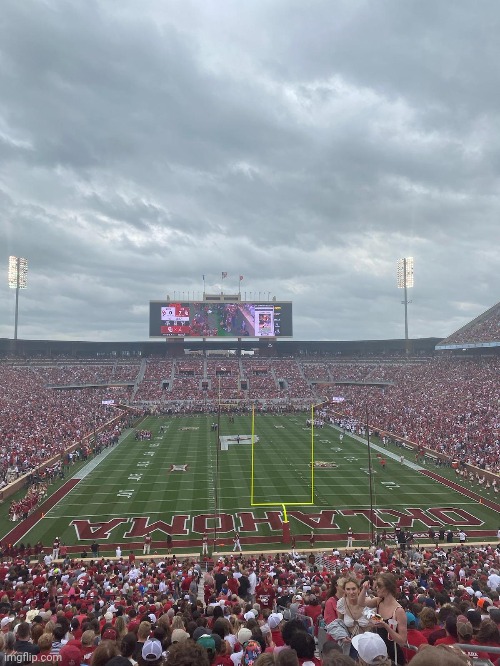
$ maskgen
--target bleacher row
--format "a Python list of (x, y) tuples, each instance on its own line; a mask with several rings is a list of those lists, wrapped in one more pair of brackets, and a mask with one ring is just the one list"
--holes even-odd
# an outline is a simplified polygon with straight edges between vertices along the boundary
[[(500, 420), (498, 407), (500, 358), (496, 357), (472, 358), (441, 357), (424, 360), (376, 360), (353, 362), (293, 359), (183, 359), (161, 360), (145, 359), (123, 363), (116, 361), (54, 362), (38, 359), (29, 363), (4, 362), (0, 364), (0, 481), (6, 482), (8, 470), (21, 471), (50, 459), (104, 424), (114, 412), (108, 401), (166, 413), (212, 412), (219, 402), (236, 405), (239, 410), (249, 409), (252, 403), (265, 410), (297, 409), (338, 395), (346, 399), (337, 409), (349, 419), (365, 423), (367, 409), (371, 427), (409, 440), (446, 456), (461, 459), (480, 468), (496, 473), (500, 471), (498, 455)], [(336, 384), (335, 382), (391, 382), (385, 389)]]

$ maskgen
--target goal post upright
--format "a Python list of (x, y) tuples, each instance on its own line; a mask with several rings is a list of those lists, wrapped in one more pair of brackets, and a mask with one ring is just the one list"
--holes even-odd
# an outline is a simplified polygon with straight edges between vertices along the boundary
[(315, 503), (314, 502), (314, 405), (311, 405), (311, 504)]
[(254, 460), (255, 452), (254, 454), (255, 426), (255, 406), (253, 403), (252, 408), (251, 431), (251, 494), (250, 501), (251, 505), (254, 505)]
[[(274, 502), (255, 502), (255, 405), (252, 405), (251, 433), (251, 464), (250, 487), (250, 506), (259, 507), (274, 507), (278, 506), (282, 508), (283, 517), (282, 524), (282, 535), (283, 543), (291, 543), (290, 523), (287, 511), (287, 507), (310, 506), (314, 505), (314, 423), (312, 418), (311, 427), (311, 437), (310, 452), (311, 458), (310, 462), (311, 470), (311, 496), (310, 501), (302, 502), (280, 502), (279, 500)], [(315, 405), (311, 405), (311, 413), (314, 417), (314, 409)]]

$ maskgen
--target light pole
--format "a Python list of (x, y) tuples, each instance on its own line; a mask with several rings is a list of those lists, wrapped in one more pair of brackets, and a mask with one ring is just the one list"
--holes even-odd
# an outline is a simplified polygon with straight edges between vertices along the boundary
[(408, 300), (407, 289), (414, 287), (414, 263), (412, 257), (399, 259), (397, 263), (397, 287), (404, 289), (404, 299), (402, 302), (405, 307), (405, 348), (407, 356), (409, 353), (408, 318), (408, 303), (412, 302)]
[(18, 317), (19, 295), (19, 289), (27, 289), (27, 282), (28, 264), (27, 259), (19, 257), (9, 256), (8, 283), (10, 288), (16, 289), (15, 321), (14, 341), (15, 339), (17, 342), (18, 332)]
[[(369, 404), (368, 402), (370, 394), (368, 392), (365, 396), (365, 423), (366, 430), (369, 485), (369, 496), (370, 510), (369, 517), (370, 540), (373, 544), (375, 535), (374, 514), (374, 499), (373, 476), (370, 433), (369, 414)], [(330, 383), (340, 386), (346, 386), (358, 388), (361, 387), (369, 389), (372, 388), (378, 388), (383, 390), (388, 387), (393, 386), (394, 382), (379, 380), (381, 381), (363, 381), (339, 380)]]

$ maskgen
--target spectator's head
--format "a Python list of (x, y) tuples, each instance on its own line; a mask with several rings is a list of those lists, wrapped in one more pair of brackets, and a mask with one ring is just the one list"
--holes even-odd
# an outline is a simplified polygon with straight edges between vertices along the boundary
[(81, 643), (83, 647), (89, 647), (93, 645), (96, 635), (94, 631), (90, 629), (85, 631), (84, 631), (81, 637)]
[(331, 651), (327, 656), (322, 659), (322, 666), (355, 666), (356, 662), (349, 656), (345, 655), (338, 651)]
[(107, 666), (130, 666), (130, 660), (122, 656), (116, 656), (111, 659), (106, 665)]
[(472, 624), (473, 630), (475, 634), (478, 631), (481, 624), (482, 618), (481, 614), (478, 610), (474, 609), (469, 609), (466, 613), (467, 620)]
[(412, 658), (411, 662), (412, 666), (470, 666), (470, 661), (467, 655), (457, 648), (453, 646), (445, 645), (431, 646), (433, 645), (424, 645), (419, 650), (417, 654)]
[(5, 648), (5, 652), (14, 650), (14, 646), (16, 639), (14, 632), (10, 631), (4, 634)]
[(213, 635), (205, 634), (197, 639), (196, 643), (206, 650), (209, 658), (210, 663), (212, 662), (215, 656), (216, 652), (216, 644), (215, 639)]
[[(52, 644), (52, 635), (48, 633), (43, 633), (39, 638), (37, 643), (41, 651), (41, 652), (45, 653), (50, 651)], [(83, 646), (83, 641), (82, 644)]]
[[(137, 644), (137, 638), (133, 632), (129, 632), (124, 636), (121, 641), (120, 646), (121, 653), (123, 657), (130, 658), (134, 654)], [(83, 644), (83, 635), (82, 637), (82, 646)]]
[(299, 666), (299, 661), (297, 655), (295, 651), (289, 648), (285, 648), (277, 653), (275, 660), (275, 666)]
[(283, 620), (283, 614), (281, 613), (272, 613), (268, 616), (267, 621), (267, 623), (271, 631), (277, 630), (282, 622)]
[(59, 642), (63, 640), (66, 634), (66, 631), (64, 627), (60, 624), (56, 624), (54, 627), (53, 632), (53, 638), (54, 642)]
[(165, 666), (210, 666), (210, 662), (206, 650), (192, 641), (184, 641), (186, 642), (174, 644), (169, 648)]
[(315, 645), (314, 639), (311, 635), (304, 631), (300, 631), (293, 634), (290, 641), (290, 647), (295, 650), (299, 659), (303, 658), (314, 659)]
[(500, 632), (498, 627), (491, 619), (486, 619), (482, 621), (476, 636), (476, 640), (480, 643), (500, 643)]
[(392, 574), (388, 572), (384, 572), (377, 575), (376, 579), (377, 591), (378, 596), (382, 596), (384, 597), (390, 594), (396, 598), (397, 592), (397, 581), (396, 577)]
[(273, 654), (271, 653), (262, 653), (257, 659), (254, 664), (254, 666), (275, 666), (275, 659)]
[(119, 651), (116, 642), (112, 641), (104, 640), (97, 646), (92, 655), (92, 666), (104, 666), (114, 657), (119, 656)]
[(489, 612), (490, 619), (498, 625), (500, 625), (500, 608), (495, 607), (491, 607), (488, 612)]
[(64, 645), (60, 651), (60, 660), (58, 660), (58, 664), (62, 666), (80, 666), (81, 662), (81, 653), (79, 649), (74, 645)]
[(117, 631), (115, 629), (111, 624), (106, 624), (103, 628), (101, 634), (101, 639), (103, 640), (107, 640), (116, 641), (118, 637)]
[(388, 659), (388, 655), (386, 643), (384, 641), (377, 633), (367, 632), (353, 637), (352, 642), (353, 647), (357, 650), (360, 664), (374, 665), (377, 664), (383, 665), (392, 663)]
[(185, 642), (189, 637), (190, 639), (189, 633), (187, 632), (183, 629), (177, 628), (179, 629), (174, 629), (172, 633), (171, 638), (172, 643), (178, 643)]
[(137, 637), (139, 642), (145, 642), (149, 636), (151, 631), (151, 624), (146, 621), (142, 621), (139, 626), (137, 633)]
[(457, 635), (460, 642), (466, 643), (472, 639), (473, 635), (473, 629), (472, 625), (465, 616), (459, 616), (457, 619)]
[(25, 622), (22, 622), (17, 625), (16, 634), (17, 632), (17, 638), (24, 641), (29, 639), (30, 637), (30, 627), (29, 623)]
[(295, 632), (305, 632), (304, 625), (299, 619), (294, 619), (285, 623), (281, 631), (283, 640), (286, 645), (290, 646), (291, 639)]
[(438, 622), (438, 618), (436, 613), (434, 609), (428, 607), (424, 607), (419, 614), (419, 617), (422, 629), (430, 629), (437, 626)]
[(162, 648), (161, 642), (155, 639), (150, 639), (145, 642), (140, 655), (139, 664), (146, 666), (157, 666), (163, 661)]

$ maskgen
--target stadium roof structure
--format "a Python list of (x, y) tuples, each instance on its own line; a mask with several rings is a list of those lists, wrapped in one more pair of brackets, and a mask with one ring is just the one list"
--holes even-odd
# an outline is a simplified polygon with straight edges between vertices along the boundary
[(475, 349), (494, 348), (500, 348), (500, 303), (498, 303), (474, 319), (435, 346), (437, 350)]
[[(177, 339), (137, 341), (79, 341), (57, 340), (33, 340), (0, 338), (0, 358), (58, 358), (125, 357), (143, 356), (150, 357), (163, 357), (184, 356), (188, 351), (202, 353), (208, 350), (254, 350), (258, 356), (317, 356), (326, 355), (350, 357), (354, 356), (365, 357), (375, 355), (405, 355), (405, 339), (379, 340), (323, 341), (276, 340), (271, 345), (268, 339), (232, 341), (226, 339), (201, 341)], [(431, 356), (440, 337), (411, 339), (412, 354)]]

